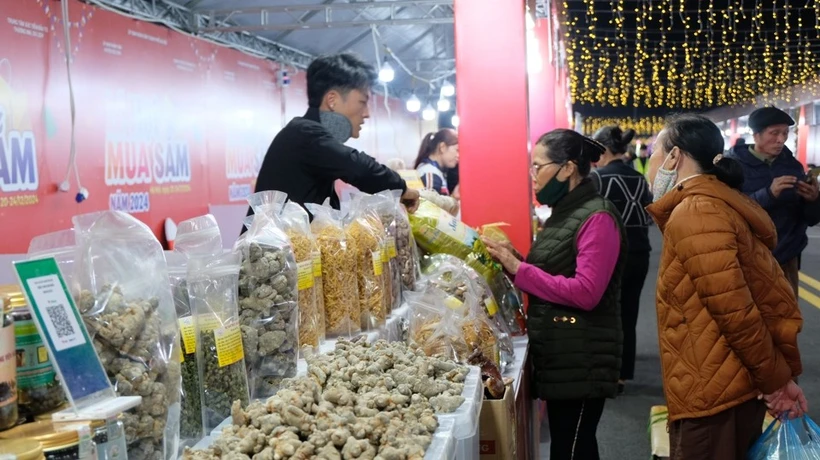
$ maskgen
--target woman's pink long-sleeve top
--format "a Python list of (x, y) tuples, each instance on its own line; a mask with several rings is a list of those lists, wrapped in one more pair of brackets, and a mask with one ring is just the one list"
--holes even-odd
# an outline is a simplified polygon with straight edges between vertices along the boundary
[(548, 302), (589, 311), (599, 304), (614, 272), (620, 252), (620, 233), (614, 218), (606, 213), (598, 213), (589, 218), (580, 229), (577, 236), (577, 246), (576, 271), (575, 276), (570, 278), (549, 274), (534, 265), (522, 263), (515, 277), (515, 285), (522, 290)]

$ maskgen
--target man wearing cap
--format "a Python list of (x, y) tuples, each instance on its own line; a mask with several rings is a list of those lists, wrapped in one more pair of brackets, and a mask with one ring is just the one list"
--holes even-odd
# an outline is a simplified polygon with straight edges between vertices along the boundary
[(793, 287), (796, 295), (798, 290), (798, 276), (800, 255), (809, 242), (806, 233), (808, 227), (820, 223), (820, 193), (817, 180), (806, 174), (804, 167), (785, 145), (789, 132), (789, 127), (796, 123), (786, 112), (774, 107), (766, 107), (755, 110), (750, 114), (748, 123), (754, 135), (754, 145), (737, 145), (726, 155), (739, 161), (743, 168), (745, 178), (742, 190), (757, 201), (769, 214), (776, 226), (778, 241), (773, 253)]

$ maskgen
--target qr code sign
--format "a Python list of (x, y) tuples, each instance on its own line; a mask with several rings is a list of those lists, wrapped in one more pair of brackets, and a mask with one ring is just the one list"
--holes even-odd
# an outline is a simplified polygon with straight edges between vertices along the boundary
[(27, 283), (30, 288), (33, 302), (47, 334), (54, 347), (54, 351), (61, 351), (81, 345), (86, 343), (85, 335), (79, 323), (78, 317), (59, 279), (53, 274), (40, 277), (28, 279)]
[(69, 315), (64, 305), (60, 304), (56, 305), (52, 305), (46, 306), (46, 310), (49, 317), (55, 328), (58, 337), (63, 338), (72, 336), (76, 334), (74, 327), (69, 319)]

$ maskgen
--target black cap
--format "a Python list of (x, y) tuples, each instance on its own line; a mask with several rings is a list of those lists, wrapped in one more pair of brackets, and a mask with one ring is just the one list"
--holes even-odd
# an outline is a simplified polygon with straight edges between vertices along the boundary
[(748, 125), (752, 130), (753, 133), (758, 133), (770, 126), (777, 125), (785, 125), (792, 126), (796, 123), (787, 113), (775, 107), (765, 107), (753, 111), (749, 116)]

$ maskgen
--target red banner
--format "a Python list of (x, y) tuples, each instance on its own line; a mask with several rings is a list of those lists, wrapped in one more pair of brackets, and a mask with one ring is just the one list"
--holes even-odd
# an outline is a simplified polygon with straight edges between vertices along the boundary
[[(292, 76), (293, 87), (279, 88), (277, 63), (252, 57), (151, 24), (130, 19), (74, 0), (69, 3), (71, 74), (76, 105), (76, 163), (81, 183), (90, 192), (87, 201), (76, 204), (77, 182), (73, 171), (69, 176), (72, 186), (70, 194), (56, 190), (68, 171), (71, 133), (68, 77), (60, 1), (18, 0), (0, 3), (0, 137), (0, 221), (5, 226), (0, 244), (0, 253), (24, 253), (32, 236), (70, 227), (73, 215), (104, 209), (116, 209), (134, 214), (160, 234), (165, 217), (182, 220), (208, 212), (208, 204), (241, 203), (252, 190), (258, 170), (272, 137), (282, 127), (283, 117), (303, 114), (306, 104), (304, 85), (303, 73)], [(290, 111), (286, 114), (281, 92), (285, 91)]]

